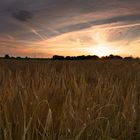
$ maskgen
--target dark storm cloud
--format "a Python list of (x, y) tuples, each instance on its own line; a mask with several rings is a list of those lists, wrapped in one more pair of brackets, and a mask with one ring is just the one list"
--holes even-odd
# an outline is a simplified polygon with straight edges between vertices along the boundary
[[(29, 1), (21, 0), (5, 0), (0, 2), (0, 35), (5, 34), (9, 34), (21, 39), (23, 38), (30, 39), (35, 38), (35, 31), (44, 36), (48, 38), (62, 34), (67, 32), (76, 31), (88, 28), (97, 25), (107, 24), (119, 22), (123, 22), (136, 21), (140, 20), (140, 8), (140, 4), (139, 0), (111, 0), (105, 1), (107, 0), (27, 0)], [(122, 15), (117, 15), (117, 12), (115, 12), (113, 17), (113, 10), (115, 10), (122, 11)], [(86, 21), (83, 22), (82, 20), (85, 20), (83, 15), (87, 15)], [(88, 17), (88, 14), (95, 15), (95, 19), (91, 16)], [(112, 10), (112, 16), (107, 16)], [(97, 14), (100, 18), (96, 18)], [(75, 20), (72, 19), (75, 18)], [(28, 36), (29, 33), (29, 38)]]
[(28, 19), (32, 19), (33, 16), (31, 12), (24, 10), (20, 10), (18, 11), (17, 11), (13, 13), (12, 12), (12, 16), (16, 19), (20, 21), (25, 21), (23, 22), (30, 20)]

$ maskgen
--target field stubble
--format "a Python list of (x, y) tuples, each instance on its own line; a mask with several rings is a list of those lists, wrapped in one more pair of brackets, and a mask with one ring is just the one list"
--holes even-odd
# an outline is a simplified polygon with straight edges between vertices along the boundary
[(139, 140), (140, 138), (140, 61), (54, 61), (8, 60), (0, 60), (0, 139), (3, 140)]

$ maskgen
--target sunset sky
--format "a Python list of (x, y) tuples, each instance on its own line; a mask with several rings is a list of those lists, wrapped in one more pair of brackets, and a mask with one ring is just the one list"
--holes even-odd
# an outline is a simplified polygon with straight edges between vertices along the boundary
[(8, 53), (9, 55), (18, 56), (43, 57), (50, 57), (55, 54), (67, 56), (66, 55), (72, 56), (79, 55), (95, 55), (102, 56), (112, 54), (125, 56), (129, 56), (140, 57), (140, 0), (1, 0), (0, 3), (0, 57)]

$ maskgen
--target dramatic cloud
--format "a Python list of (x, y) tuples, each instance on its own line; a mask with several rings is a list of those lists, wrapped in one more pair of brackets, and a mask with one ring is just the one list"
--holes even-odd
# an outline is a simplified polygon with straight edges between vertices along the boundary
[[(140, 52), (137, 53), (139, 49), (140, 43), (138, 40), (140, 39), (140, 1), (138, 0), (76, 0), (27, 0), (29, 1), (21, 0), (5, 0), (0, 2), (0, 48), (1, 54), (7, 53), (7, 50), (11, 50), (10, 53), (17, 54), (16, 52), (23, 55), (24, 53), (28, 54), (32, 54), (22, 50), (26, 50), (30, 51), (35, 49), (33, 48), (37, 48), (38, 54), (39, 56), (47, 54), (52, 55), (57, 53), (65, 55), (69, 53), (72, 55), (80, 54), (84, 54), (93, 53), (95, 48), (104, 44), (108, 44), (115, 50), (122, 49), (116, 52), (120, 54), (127, 55), (131, 50), (132, 55), (136, 55), (140, 56)], [(93, 50), (90, 48), (93, 47)], [(130, 49), (133, 48), (133, 51)]]
[(130, 15), (120, 16), (108, 18), (99, 20), (88, 21), (88, 22), (76, 24), (64, 27), (61, 29), (59, 29), (61, 34), (61, 32), (63, 33), (71, 31), (74, 31), (83, 29), (88, 28), (93, 26), (98, 25), (110, 24), (118, 22), (127, 22), (138, 21), (139, 23), (140, 19), (140, 14), (135, 14), (137, 15)]
[(17, 11), (13, 13), (12, 12), (12, 16), (16, 19), (20, 21), (25, 21), (23, 22), (27, 21), (33, 17), (31, 13), (28, 11), (24, 10), (21, 10)]

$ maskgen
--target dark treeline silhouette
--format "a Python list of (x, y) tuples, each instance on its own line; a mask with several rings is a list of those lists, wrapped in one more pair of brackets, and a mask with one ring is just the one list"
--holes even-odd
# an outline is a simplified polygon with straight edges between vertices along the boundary
[(25, 56), (27, 57), (23, 57), (17, 56), (18, 57), (10, 56), (8, 55), (10, 54), (7, 54), (3, 57), (0, 58), (7, 59), (23, 59), (38, 60), (123, 60), (121, 59), (125, 60), (129, 60), (140, 59), (140, 58), (135, 58), (131, 56), (126, 57), (122, 57), (118, 55), (114, 55), (112, 54), (108, 56), (105, 56), (101, 57), (101, 58), (96, 55), (90, 55), (84, 56), (86, 55), (76, 56), (67, 56), (55, 55), (51, 58), (32, 58)]
[(15, 57), (13, 56), (9, 56), (9, 54), (7, 54), (2, 58), (7, 59), (30, 59), (30, 58), (26, 56), (25, 58), (24, 58), (20, 56)]
[(92, 59), (96, 60), (101, 59), (99, 57), (95, 55), (91, 56), (92, 55), (84, 56), (86, 55), (76, 56), (69, 56), (63, 57), (65, 56), (54, 55), (52, 59), (55, 60), (91, 60)]
[(108, 56), (103, 56), (102, 59), (122, 59), (124, 58), (118, 55), (112, 55), (112, 54)]
[(9, 59), (10, 57), (7, 53), (4, 57), (5, 59)]
[(55, 55), (51, 58), (54, 60), (64, 60), (66, 58), (63, 56)]
[(131, 60), (136, 59), (131, 56), (127, 57), (124, 57), (124, 58), (118, 55), (114, 55), (112, 54), (108, 56), (105, 56), (101, 57), (101, 58), (95, 55), (90, 55), (84, 56), (86, 55), (76, 56), (66, 56), (66, 57), (58, 55), (54, 55), (52, 58), (52, 60), (119, 60), (123, 59), (127, 60)]

